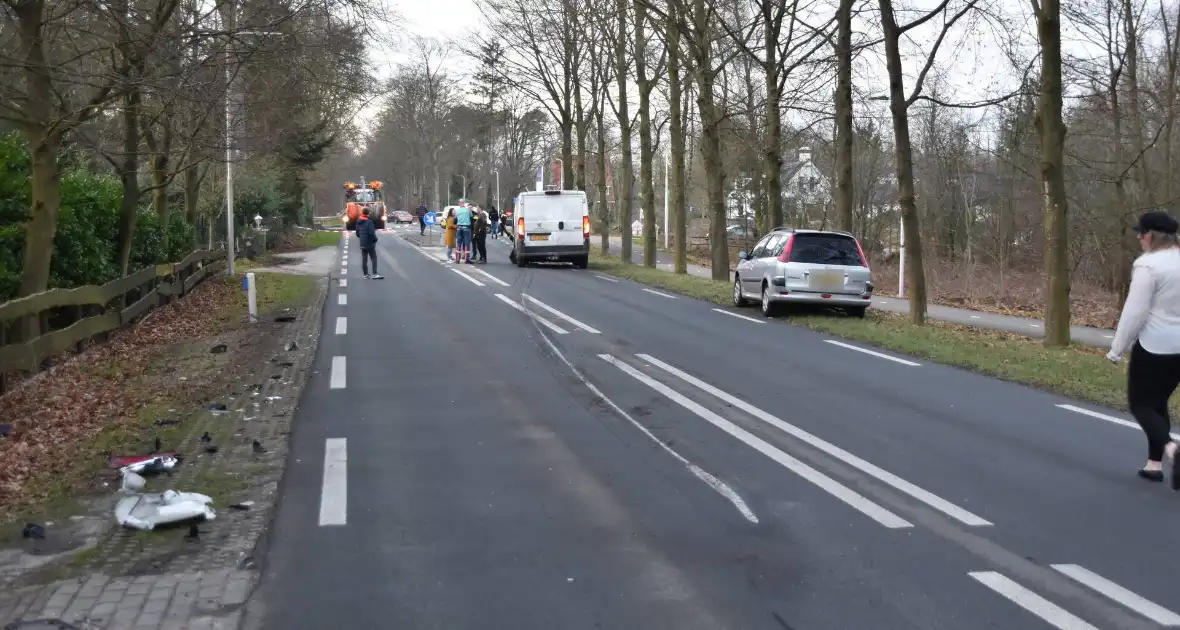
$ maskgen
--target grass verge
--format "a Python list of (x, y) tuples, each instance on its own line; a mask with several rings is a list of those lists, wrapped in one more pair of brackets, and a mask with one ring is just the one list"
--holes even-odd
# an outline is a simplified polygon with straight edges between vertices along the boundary
[(300, 232), (299, 244), (305, 249), (313, 249), (325, 246), (335, 246), (340, 243), (342, 232), (337, 230), (311, 230)]
[[(1104, 357), (1105, 351), (1077, 345), (1063, 349), (1047, 349), (1039, 341), (1015, 334), (929, 320), (925, 326), (914, 326), (904, 316), (871, 310), (864, 320), (841, 315), (797, 315), (789, 317), (790, 323), (851, 340), (855, 340), (940, 363), (957, 366), (1112, 408), (1126, 410), (1126, 365), (1113, 366)], [(731, 306), (732, 288), (728, 282), (675, 274), (624, 263), (615, 256), (592, 254), (591, 269), (724, 306)], [(1171, 405), (1174, 414), (1180, 412), (1179, 398), (1173, 398)]]

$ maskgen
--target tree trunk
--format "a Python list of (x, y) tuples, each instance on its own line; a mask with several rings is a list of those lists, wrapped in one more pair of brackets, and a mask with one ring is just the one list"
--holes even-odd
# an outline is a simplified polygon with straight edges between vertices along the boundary
[(901, 209), (905, 248), (907, 295), (911, 322), (918, 325), (925, 324), (927, 301), (919, 218), (915, 200), (912, 149), (908, 117), (908, 106), (904, 92), (902, 66), (899, 44), (900, 33), (895, 18), (891, 0), (879, 0), (887, 62), (891, 118), (895, 137), (894, 149), (895, 167), (898, 189), (898, 202)]
[[(764, 47), (765, 57), (763, 64), (766, 92), (766, 133), (763, 165), (765, 182), (766, 202), (764, 233), (768, 233), (775, 228), (783, 225), (782, 181), (781, 177), (783, 161), (782, 154), (782, 134), (781, 111), (782, 91), (779, 85), (778, 36), (778, 29), (766, 28)], [(775, 23), (767, 10), (763, 20)], [(763, 2), (764, 7), (769, 8), (770, 2)]]
[(184, 171), (184, 193), (185, 215), (188, 222), (191, 226), (195, 226), (198, 220), (199, 214), (199, 203), (201, 179), (198, 165), (191, 165)]
[(633, 180), (632, 133), (628, 102), (628, 51), (626, 35), (627, 0), (617, 0), (617, 34), (615, 55), (618, 98), (617, 116), (620, 128), (621, 144), (621, 176), (616, 183), (615, 196), (621, 231), (621, 257), (624, 263), (632, 264), (632, 235), (631, 223), (633, 201), (632, 196)]
[(139, 159), (139, 144), (140, 138), (139, 125), (140, 93), (138, 88), (132, 88), (125, 97), (123, 111), (124, 124), (123, 153), (120, 171), (123, 193), (117, 235), (117, 264), (121, 275), (127, 275), (132, 246), (140, 193), (138, 181)]
[(853, 113), (852, 90), (852, 55), (851, 44), (853, 0), (840, 0), (837, 12), (837, 83), (835, 99), (836, 137), (836, 173), (837, 185), (834, 198), (836, 209), (838, 228), (848, 232), (853, 232)]
[(1064, 177), (1064, 147), (1067, 130), (1062, 117), (1063, 102), (1060, 8), (1059, 0), (1040, 0), (1040, 9), (1037, 13), (1038, 34), (1041, 48), (1042, 68), (1036, 122), (1041, 140), (1041, 177), (1043, 188), (1046, 288), (1045, 334), (1044, 345), (1052, 347), (1064, 347), (1070, 344), (1070, 272), (1068, 254), (1067, 198)]
[[(600, 244), (602, 253), (607, 254), (610, 250), (610, 225), (609, 214), (610, 210), (607, 189), (606, 140), (606, 133), (602, 108), (596, 113), (597, 131), (597, 143), (596, 162), (600, 223)], [(602, 103), (600, 107), (604, 108), (606, 103)]]
[(588, 128), (585, 112), (583, 108), (582, 93), (580, 83), (575, 83), (575, 99), (576, 117), (575, 122), (577, 155), (574, 166), (574, 178), (576, 190), (586, 191), (586, 171), (585, 167), (586, 153), (586, 139)]
[(647, 74), (646, 55), (646, 11), (642, 0), (636, 0), (634, 5), (636, 81), (638, 85), (639, 99), (640, 145), (641, 152), (640, 161), (640, 204), (643, 215), (643, 234), (644, 238), (643, 265), (655, 269), (657, 240), (656, 235), (654, 178), (653, 171), (652, 129), (650, 106), (650, 94), (653, 86), (649, 82)]
[(677, 23), (676, 3), (669, 3), (668, 22), (666, 29), (668, 56), (669, 105), (670, 127), (670, 205), (674, 247), (674, 273), (687, 274), (687, 214), (685, 188), (685, 145), (683, 117), (683, 82), (681, 74), (681, 63), (680, 32)]
[(728, 243), (726, 236), (727, 219), (724, 192), (724, 178), (721, 149), (719, 116), (714, 98), (714, 76), (708, 68), (697, 68), (698, 93), (697, 100), (702, 126), (701, 154), (705, 172), (710, 221), (710, 244), (712, 271), (712, 280), (729, 281), (729, 266)]

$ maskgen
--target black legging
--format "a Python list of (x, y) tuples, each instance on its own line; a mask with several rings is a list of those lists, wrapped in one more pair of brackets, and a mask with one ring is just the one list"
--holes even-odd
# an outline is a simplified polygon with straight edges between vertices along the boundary
[(361, 247), (362, 270), (364, 275), (369, 275), (368, 262), (372, 260), (372, 273), (377, 275), (377, 260), (375, 246), (370, 248)]
[(1136, 342), (1131, 353), (1128, 371), (1128, 398), (1130, 410), (1148, 438), (1148, 458), (1153, 461), (1160, 461), (1164, 454), (1166, 445), (1171, 441), (1170, 432), (1171, 425), (1168, 404), (1169, 399), (1180, 384), (1180, 354), (1152, 354)]

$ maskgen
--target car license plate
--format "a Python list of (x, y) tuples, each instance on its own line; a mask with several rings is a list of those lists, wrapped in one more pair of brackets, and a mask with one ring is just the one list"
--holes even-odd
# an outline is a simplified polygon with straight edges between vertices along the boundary
[(843, 272), (838, 270), (817, 270), (810, 273), (810, 288), (818, 290), (834, 290), (843, 288)]
[(545, 241), (549, 240), (549, 234), (529, 234), (529, 241)]

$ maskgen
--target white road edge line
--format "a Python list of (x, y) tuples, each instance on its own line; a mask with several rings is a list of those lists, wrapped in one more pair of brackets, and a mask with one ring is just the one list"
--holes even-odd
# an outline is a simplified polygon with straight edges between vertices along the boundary
[(870, 350), (834, 340), (823, 340), (827, 343), (881, 358), (902, 364), (916, 367), (922, 364), (915, 362), (895, 357), (882, 353)]
[(993, 571), (981, 571), (977, 572), (969, 572), (969, 576), (1036, 616), (1047, 622), (1060, 630), (1098, 630), (1097, 628), (1001, 574)]
[(487, 272), (480, 269), (471, 269), (473, 271), (480, 274), (503, 287), (507, 287), (512, 286), (508, 283), (503, 281)]
[(522, 297), (528, 300), (557, 317), (591, 334), (600, 334), (600, 331), (551, 307), (529, 294), (522, 294)]
[(347, 317), (340, 316), (336, 318), (335, 331), (335, 335), (343, 335), (347, 334)]
[(653, 389), (788, 469), (886, 527), (892, 529), (914, 527), (911, 523), (897, 515), (775, 447), (651, 377), (609, 354), (598, 354), (600, 358)]
[(568, 334), (568, 332), (537, 314), (530, 311), (512, 300), (503, 294), (496, 294), (496, 297), (515, 309), (524, 313), (557, 334)]
[(341, 278), (340, 280), (339, 278), (339, 287), (344, 288), (348, 287), (347, 286), (347, 279), (345, 279)]
[(649, 293), (666, 298), (671, 299), (677, 299), (675, 296), (645, 288), (642, 289), (642, 290)]
[(460, 276), (476, 285), (481, 287), (485, 286), (483, 283), (466, 274), (455, 268), (450, 269)]
[(992, 523), (851, 453), (798, 427), (788, 423), (677, 368), (646, 354), (637, 354), (639, 358), (718, 398), (750, 415), (767, 423), (811, 446), (871, 476), (901, 492), (958, 521), (970, 526), (990, 526)]
[(617, 279), (611, 278), (604, 276), (600, 275), (596, 275), (595, 277), (601, 280), (607, 281), (608, 282), (615, 283), (619, 282)]
[(674, 458), (688, 468), (691, 473), (729, 501), (749, 523), (758, 524), (759, 520), (739, 494), (722, 481), (690, 461), (657, 437), (648, 429), (615, 403), (585, 377), (565, 356), (547, 336), (541, 332), (540, 336), (550, 349), (591, 392), (611, 408), (617, 414), (629, 422)]
[(325, 451), (319, 522), (319, 526), (342, 526), (347, 524), (347, 442), (345, 438), (330, 438), (325, 440)]
[(347, 305), (347, 294), (338, 294), (338, 304), (341, 305)]
[(346, 356), (335, 356), (332, 358), (330, 378), (330, 389), (342, 389), (346, 387)]
[[(1056, 407), (1066, 410), (1134, 429), (1140, 429), (1139, 424), (1118, 417), (1105, 414), (1069, 404), (1057, 404)], [(1180, 441), (1180, 434), (1175, 433), (1171, 433), (1172, 440)]]
[(755, 323), (764, 324), (766, 323), (766, 321), (743, 315), (742, 315), (718, 308), (714, 308), (713, 311), (733, 317), (741, 319)]
[(1052, 568), (1081, 584), (1099, 593), (1158, 624), (1168, 627), (1180, 627), (1180, 615), (1157, 604), (1113, 582), (1078, 565), (1070, 564), (1052, 564)]

